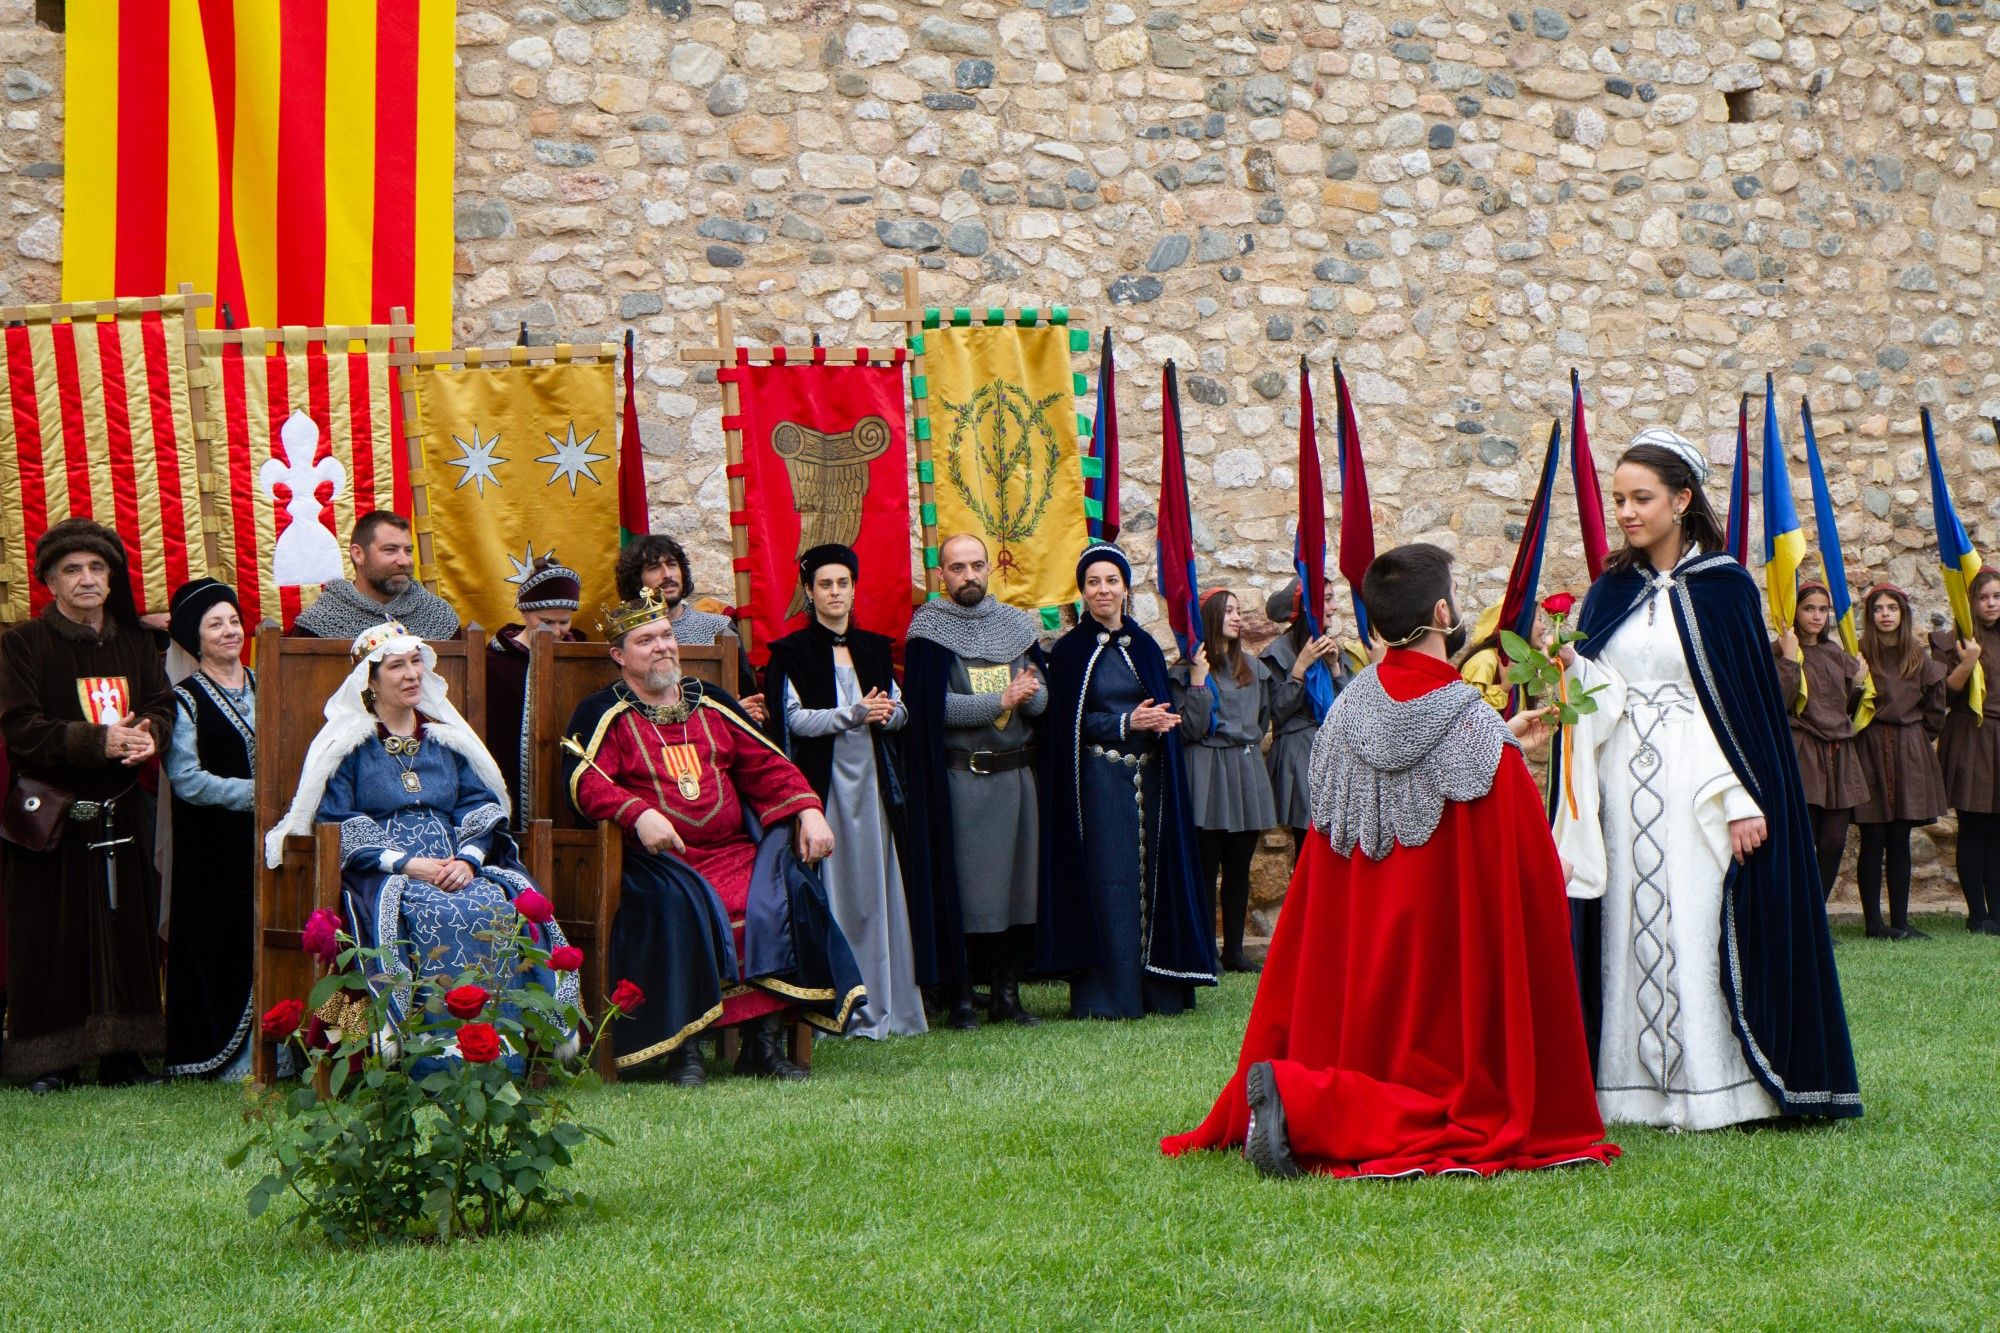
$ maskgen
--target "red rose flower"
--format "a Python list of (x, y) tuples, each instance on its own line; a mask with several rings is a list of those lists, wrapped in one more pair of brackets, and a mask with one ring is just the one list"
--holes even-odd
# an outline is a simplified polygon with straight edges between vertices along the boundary
[(323, 965), (331, 966), (340, 952), (338, 934), (340, 919), (336, 914), (325, 909), (316, 909), (308, 917), (302, 933), (301, 946), (304, 952), (317, 956)]
[(629, 980), (620, 980), (616, 985), (609, 999), (610, 1006), (624, 1014), (629, 1015), (644, 1003), (643, 990)]
[(457, 1039), (460, 1056), (469, 1063), (488, 1063), (498, 1058), (501, 1051), (500, 1036), (492, 1024), (481, 1022), (468, 1022), (458, 1029)]
[(520, 893), (514, 901), (516, 911), (531, 923), (542, 924), (549, 922), (554, 916), (553, 906), (549, 899), (537, 890), (530, 888)]
[(583, 950), (574, 946), (564, 945), (558, 947), (551, 952), (549, 964), (553, 970), (561, 972), (575, 971), (580, 969), (584, 961)]
[(280, 1041), (287, 1039), (297, 1030), (305, 1011), (303, 1002), (292, 997), (280, 1001), (262, 1016), (262, 1033), (267, 1040)]
[(1541, 604), (1543, 610), (1552, 616), (1566, 616), (1573, 610), (1577, 602), (1577, 597), (1566, 592), (1558, 592), (1546, 597)]
[(453, 1016), (461, 1020), (469, 1020), (477, 1017), (484, 1009), (490, 997), (486, 989), (478, 985), (469, 984), (459, 986), (447, 992), (444, 998), (445, 1007)]

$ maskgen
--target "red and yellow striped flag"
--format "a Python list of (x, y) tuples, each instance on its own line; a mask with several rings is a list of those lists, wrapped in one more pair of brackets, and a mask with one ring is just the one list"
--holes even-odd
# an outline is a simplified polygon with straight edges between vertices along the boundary
[(4, 536), (4, 564), (0, 564), (0, 622), (22, 620), (48, 603), (48, 591), (30, 577), (29, 554), (47, 528), (69, 517), (88, 517), (113, 528), (126, 539), (132, 595), (140, 613), (167, 611), (171, 592), (190, 578), (209, 573), (189, 390), (184, 297), (121, 301), (114, 316), (98, 320), (55, 318), (51, 307), (38, 307), (0, 336), (0, 536)]
[(441, 349), (452, 345), (455, 0), (95, 0), (68, 10), (64, 299), (151, 295), (189, 282), (229, 307), (237, 327), (385, 324), (403, 306), (417, 327), (417, 347)]

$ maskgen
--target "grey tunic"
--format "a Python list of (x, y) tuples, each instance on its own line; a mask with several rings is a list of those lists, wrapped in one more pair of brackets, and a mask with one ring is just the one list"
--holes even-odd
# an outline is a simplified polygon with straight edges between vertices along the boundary
[(1263, 831), (1278, 823), (1270, 778), (1259, 750), (1272, 715), (1270, 673), (1258, 659), (1247, 658), (1252, 680), (1240, 686), (1229, 672), (1211, 671), (1209, 679), (1217, 689), (1190, 687), (1187, 666), (1176, 666), (1169, 675), (1186, 751), (1191, 807), (1197, 829), (1230, 832)]
[[(1039, 847), (1039, 816), (1034, 765), (983, 775), (954, 768), (946, 773), (954, 830), (954, 859), (959, 887), (963, 931), (967, 934), (990, 934), (1037, 922)], [(945, 702), (947, 750), (961, 754), (1016, 751), (1033, 741), (1028, 719), (1040, 716), (1049, 703), (1046, 683), (1009, 715), (1003, 728), (993, 725), (1001, 710), (999, 693), (974, 691), (970, 671), (1006, 665), (1010, 677), (1030, 665), (1025, 653), (1006, 664), (962, 657), (953, 659)]]
[(1271, 720), (1273, 739), (1266, 756), (1267, 771), (1271, 782), (1277, 823), (1284, 827), (1301, 830), (1311, 827), (1310, 761), (1316, 730), (1311, 704), (1303, 684), (1289, 675), (1298, 657), (1289, 635), (1282, 635), (1267, 646), (1260, 659), (1271, 679)]
[[(895, 846), (880, 793), (873, 741), (855, 670), (835, 662), (836, 708), (814, 709), (803, 707), (793, 684), (785, 683), (786, 731), (800, 737), (834, 736), (834, 754), (825, 813), (835, 837), (835, 853), (819, 866), (833, 914), (852, 951), (867, 989), (867, 1000), (847, 1034), (875, 1038), (920, 1034), (927, 1030), (921, 993), (916, 983), (905, 893)], [(907, 725), (908, 715), (893, 684), (898, 708), (886, 726), (893, 730)]]

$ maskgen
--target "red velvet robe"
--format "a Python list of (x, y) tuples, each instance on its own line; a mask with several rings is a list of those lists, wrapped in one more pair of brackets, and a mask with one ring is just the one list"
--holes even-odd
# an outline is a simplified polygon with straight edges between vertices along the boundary
[[(719, 705), (704, 700), (683, 723), (653, 722), (626, 705), (618, 705), (602, 719), (600, 736), (590, 748), (592, 764), (578, 765), (571, 796), (586, 818), (617, 822), (636, 846), (636, 821), (649, 809), (665, 814), (687, 846), (682, 858), (714, 887), (729, 917), (740, 967), (743, 955), (745, 913), (756, 849), (744, 826), (743, 811), (746, 803), (766, 827), (823, 806), (798, 769), (762, 736)], [(721, 1026), (733, 1025), (786, 1007), (783, 1000), (767, 992), (740, 985), (725, 988)], [(698, 795), (688, 799), (663, 765), (663, 746), (690, 744), (699, 758)]]
[[(1538, 789), (1517, 749), (1505, 747), (1490, 793), (1472, 802), (1447, 803), (1436, 831), (1421, 847), (1397, 847), (1380, 862), (1339, 854), (1317, 829), (1308, 837), (1276, 927), (1234, 1075), (1199, 1128), (1161, 1141), (1167, 1155), (1242, 1145), (1247, 1129), (1245, 1074), (1254, 1063), (1272, 1062), (1295, 1156), (1305, 1169), (1342, 1177), (1529, 1169), (1575, 1162), (1607, 1162), (1620, 1151), (1603, 1140), (1574, 976), (1564, 879)], [(1449, 662), (1412, 652), (1391, 652), (1379, 674), (1391, 699), (1408, 701), (1459, 679)]]

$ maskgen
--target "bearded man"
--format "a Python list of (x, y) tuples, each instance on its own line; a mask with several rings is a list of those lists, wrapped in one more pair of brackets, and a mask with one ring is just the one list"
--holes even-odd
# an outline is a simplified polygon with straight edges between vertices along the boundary
[(371, 628), (391, 620), (401, 624), (415, 637), (428, 640), (456, 639), (461, 633), (458, 613), (446, 602), (414, 580), (415, 548), (409, 520), (390, 511), (376, 510), (360, 516), (352, 530), (349, 553), (354, 579), (337, 579), (323, 585), (316, 601), (296, 618), (290, 636), (329, 638), (349, 642)]
[(925, 856), (933, 887), (935, 979), (952, 991), (946, 1026), (962, 1029), (978, 1026), (971, 988), (975, 976), (990, 981), (989, 1022), (1040, 1023), (1020, 1002), (1019, 982), (1032, 954), (1041, 866), (1034, 721), (1048, 708), (1048, 689), (1034, 665), (1037, 631), (1031, 616), (988, 595), (988, 552), (980, 537), (962, 533), (945, 540), (938, 553), (946, 597), (929, 601), (913, 615), (908, 631), (905, 701), (910, 714), (909, 747), (913, 811), (911, 856)]
[(832, 917), (823, 886), (809, 868), (833, 852), (834, 835), (807, 780), (724, 690), (681, 674), (674, 622), (667, 601), (648, 590), (615, 609), (605, 628), (622, 679), (579, 704), (566, 738), (566, 781), (572, 804), (586, 819), (615, 822), (626, 832), (621, 901), (612, 929), (612, 974), (635, 980), (647, 992), (647, 1005), (613, 1030), (617, 1064), (623, 1069), (668, 1056), (668, 1081), (690, 1087), (706, 1082), (698, 1036), (711, 1027), (746, 1026), (738, 1072), (787, 1079), (807, 1077), (780, 1049), (781, 1013), (797, 1006), (805, 1020), (835, 1034), (844, 1031), (866, 996), (854, 958)]

